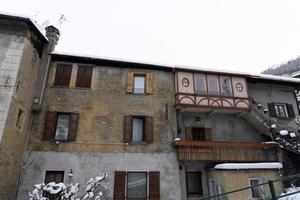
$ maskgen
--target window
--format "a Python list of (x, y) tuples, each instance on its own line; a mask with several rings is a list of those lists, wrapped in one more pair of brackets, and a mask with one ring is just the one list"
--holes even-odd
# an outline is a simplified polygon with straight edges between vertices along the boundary
[(250, 189), (251, 198), (252, 200), (256, 200), (263, 199), (262, 186), (253, 187), (254, 186), (261, 184), (262, 182), (260, 178), (250, 178), (249, 181), (249, 186), (251, 186), (252, 187), (251, 190)]
[(24, 111), (21, 109), (20, 108), (17, 116), (16, 125), (16, 126), (19, 130), (20, 129), (22, 128), (23, 120)]
[(152, 94), (153, 92), (153, 75), (152, 73), (136, 72), (128, 72), (127, 83), (127, 93), (142, 94)]
[(199, 171), (195, 172), (188, 172), (186, 173), (187, 185), (187, 194), (188, 196), (195, 195), (201, 195), (203, 194), (202, 183), (202, 176), (201, 172), (197, 172)]
[(221, 90), (221, 95), (224, 96), (232, 96), (231, 80), (230, 77), (221, 76), (220, 78)]
[(79, 66), (77, 71), (76, 86), (77, 87), (90, 88), (91, 86), (91, 81), (92, 77), (93, 67), (87, 66)]
[(138, 94), (144, 94), (145, 92), (145, 76), (135, 75), (134, 78), (134, 89), (133, 93)]
[(56, 68), (56, 72), (54, 82), (54, 86), (69, 86), (71, 74), (72, 69), (72, 65), (62, 64), (58, 64)]
[(67, 140), (68, 136), (70, 121), (70, 115), (68, 114), (58, 114), (57, 121), (56, 129), (55, 134), (55, 140), (59, 140), (62, 141)]
[(128, 172), (127, 175), (127, 197), (130, 198), (146, 199), (147, 195), (147, 173), (145, 172)]
[(293, 105), (289, 104), (281, 103), (268, 103), (268, 105), (269, 113), (271, 117), (284, 118), (294, 118), (295, 116), (293, 108)]
[(204, 128), (192, 128), (192, 140), (195, 141), (205, 141), (205, 132)]
[(206, 84), (206, 79), (205, 75), (201, 74), (196, 74), (195, 77), (195, 89), (197, 94), (205, 94), (207, 93)]
[(212, 139), (212, 135), (211, 128), (197, 127), (194, 127), (190, 128), (186, 128), (186, 138), (184, 138), (188, 141), (211, 141)]
[(145, 121), (144, 117), (133, 117), (133, 125), (132, 138), (132, 142), (143, 142), (144, 140), (144, 131)]
[(79, 121), (79, 114), (75, 113), (64, 113), (48, 111), (46, 114), (44, 132), (44, 139), (47, 140), (68, 141), (76, 141), (78, 123)]
[(144, 142), (151, 143), (153, 142), (153, 118), (148, 116), (125, 116), (124, 119), (124, 142), (127, 143), (140, 143)]
[(209, 75), (207, 76), (208, 84), (208, 91), (210, 95), (220, 95), (219, 92), (219, 85), (218, 76), (213, 75)]
[[(46, 171), (44, 183), (47, 184), (51, 182), (59, 183), (64, 182), (64, 171)], [(51, 200), (55, 200), (59, 198), (59, 195), (57, 194), (50, 194), (46, 192), (44, 192), (43, 196), (47, 197), (47, 199)], [(55, 187), (54, 189), (56, 189)]]
[(117, 171), (115, 172), (114, 185), (114, 199), (140, 199), (138, 200), (154, 199), (159, 200), (160, 198), (160, 174), (158, 171), (154, 171), (144, 172), (146, 171), (136, 172)]

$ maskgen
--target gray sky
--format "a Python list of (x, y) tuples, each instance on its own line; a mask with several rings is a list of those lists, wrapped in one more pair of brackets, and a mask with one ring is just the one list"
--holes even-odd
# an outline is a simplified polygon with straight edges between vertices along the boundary
[(49, 1), (35, 0), (2, 0), (0, 11), (28, 15), (35, 19), (41, 24), (48, 19), (52, 25), (58, 25), (59, 16), (63, 14), (68, 18), (60, 27), (62, 33), (56, 50), (66, 52), (124, 59), (146, 62), (232, 70), (255, 72), (259, 72), (271, 66), (299, 56), (300, 52), (300, 0), (293, 0), (193, 0), (169, 0), (106, 0), (89, 0), (81, 1), (53, 0)]

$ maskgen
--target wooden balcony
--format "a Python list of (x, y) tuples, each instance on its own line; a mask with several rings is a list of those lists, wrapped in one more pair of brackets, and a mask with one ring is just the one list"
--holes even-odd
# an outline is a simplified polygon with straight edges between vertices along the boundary
[(278, 144), (270, 144), (243, 142), (225, 142), (203, 141), (175, 141), (174, 145), (177, 151), (178, 160), (189, 161), (238, 161), (257, 162), (274, 161), (278, 161), (277, 152)]

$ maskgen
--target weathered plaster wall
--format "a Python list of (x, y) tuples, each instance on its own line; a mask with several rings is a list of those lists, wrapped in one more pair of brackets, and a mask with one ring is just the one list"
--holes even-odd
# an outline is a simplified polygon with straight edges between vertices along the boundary
[[(250, 124), (243, 119), (237, 117), (237, 114), (214, 114), (210, 116), (206, 114), (199, 113), (195, 112), (182, 112), (178, 114), (178, 125), (181, 129), (180, 137), (185, 139), (186, 128), (191, 127), (206, 127), (212, 129), (212, 141), (239, 141), (256, 142), (263, 141), (263, 139), (257, 131), (257, 130), (253, 128)], [(196, 122), (196, 117), (200, 117), (200, 122)]]
[[(32, 99), (39, 61), (39, 58), (33, 45), (31, 42), (31, 34), (26, 24), (20, 23), (14, 23), (2, 20), (0, 22), (0, 107), (0, 185), (0, 199), (15, 199), (18, 186), (18, 181), (29, 130), (31, 121), (31, 109)], [(18, 115), (20, 108), (23, 113), (20, 117), (19, 127), (16, 126)]]
[[(100, 175), (104, 172), (109, 172), (108, 180), (105, 184), (108, 188), (104, 195), (106, 200), (110, 200), (113, 199), (114, 178), (114, 171), (160, 171), (160, 187), (161, 199), (182, 200), (181, 195), (179, 175), (179, 170), (176, 155), (175, 153), (86, 153), (54, 152), (41, 152), (37, 151), (33, 152), (29, 151), (26, 154), (27, 159), (26, 160), (24, 174), (19, 192), (18, 199), (21, 200), (27, 200), (26, 190), (32, 191), (34, 184), (44, 182), (45, 170), (54, 170), (65, 171), (64, 183), (74, 182), (72, 183), (80, 183), (81, 188), (85, 187), (86, 182), (92, 177)], [(74, 175), (72, 181), (67, 175), (70, 171), (72, 168)]]
[[(267, 182), (269, 180), (274, 180), (280, 178), (278, 170), (274, 169), (275, 170), (270, 169), (266, 170), (214, 170), (208, 171), (208, 177), (211, 179), (215, 179), (216, 183), (217, 184), (222, 186), (226, 192), (227, 192), (242, 188), (250, 186), (249, 185), (249, 178), (261, 178), (263, 183)], [(250, 196), (250, 190), (245, 190), (245, 191), (234, 193), (233, 194), (228, 196), (228, 199), (232, 200), (251, 199)], [(275, 183), (274, 182), (275, 189), (278, 196), (283, 190), (282, 185), (280, 182), (279, 182)], [(263, 186), (263, 190), (267, 196), (270, 195), (270, 191), (268, 185), (264, 185), (266, 186)]]
[[(171, 71), (154, 70), (144, 69), (134, 69), (110, 67), (95, 66), (93, 70), (92, 85), (90, 89), (85, 89), (75, 88), (76, 74), (76, 67), (73, 68), (70, 87), (53, 87), (53, 83), (56, 65), (56, 63), (52, 63), (50, 70), (48, 83), (45, 94), (45, 101), (42, 111), (37, 117), (34, 123), (32, 135), (28, 150), (50, 151), (89, 152), (153, 152), (172, 151), (171, 143), (174, 137), (174, 133), (176, 129), (176, 118), (174, 106), (174, 96), (173, 75)], [(45, 120), (45, 114), (47, 110), (51, 111), (68, 112), (78, 112), (80, 116), (76, 141), (57, 144), (47, 141), (43, 141), (43, 136)], [(150, 144), (134, 145), (130, 144), (128, 145), (123, 142), (123, 123), (125, 115), (146, 115), (154, 117), (154, 142)], [(140, 72), (153, 73), (153, 94), (142, 95), (126, 94), (127, 80), (127, 74), (129, 71), (134, 72)]]

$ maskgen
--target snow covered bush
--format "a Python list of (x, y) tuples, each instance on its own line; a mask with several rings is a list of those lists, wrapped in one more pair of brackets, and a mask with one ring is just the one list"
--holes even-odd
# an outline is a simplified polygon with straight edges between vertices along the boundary
[(47, 184), (42, 183), (34, 185), (34, 189), (31, 193), (29, 192), (28, 191), (29, 200), (89, 200), (93, 199), (96, 200), (100, 200), (103, 195), (103, 191), (107, 189), (103, 184), (104, 180), (106, 180), (108, 174), (104, 173), (102, 176), (98, 176), (94, 178), (91, 178), (87, 183), (86, 190), (85, 188), (84, 194), (80, 195), (79, 194), (79, 183), (66, 185), (63, 183), (59, 183), (51, 182)]
[(298, 187), (292, 186), (292, 187), (285, 189), (285, 193), (282, 193), (281, 196), (293, 193), (298, 192), (298, 193), (290, 195), (291, 196), (285, 196), (287, 197), (278, 198), (281, 200), (299, 200), (300, 198), (300, 187)]

